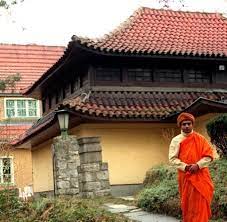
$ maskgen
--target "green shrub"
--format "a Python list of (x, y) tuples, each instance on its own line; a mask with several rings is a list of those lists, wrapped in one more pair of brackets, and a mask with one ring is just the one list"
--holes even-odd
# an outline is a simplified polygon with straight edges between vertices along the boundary
[(227, 113), (216, 118), (209, 122), (206, 126), (208, 134), (209, 135), (211, 139), (211, 143), (212, 143), (217, 147), (217, 151), (220, 156), (223, 157), (227, 158)]
[[(138, 206), (148, 211), (165, 214), (177, 217), (181, 214), (180, 206), (180, 202), (178, 190), (176, 171), (172, 167), (162, 165), (162, 166), (149, 170), (146, 175), (145, 182), (145, 188), (141, 192), (138, 197)], [(224, 159), (217, 160), (211, 163), (210, 167), (211, 176), (214, 182), (215, 190), (211, 208), (212, 208), (213, 219), (217, 219), (219, 218), (223, 219), (227, 218), (227, 175), (226, 171), (227, 167), (227, 159), (223, 158)]]
[(144, 182), (144, 185), (147, 186), (158, 184), (162, 181), (166, 179), (167, 180), (171, 180), (176, 179), (176, 169), (170, 166), (164, 165), (161, 165), (154, 167), (148, 171), (147, 171)]
[(0, 191), (0, 215), (6, 216), (6, 217), (11, 214), (13, 214), (19, 211), (21, 207), (21, 203), (18, 197), (18, 193), (17, 190), (4, 189)]
[(145, 189), (139, 194), (138, 199), (138, 206), (148, 211), (169, 215), (176, 216), (180, 216), (180, 210), (178, 194), (178, 189), (177, 178), (175, 169), (166, 165), (162, 165), (151, 169), (147, 172), (144, 183), (145, 183)]
[(227, 160), (226, 158), (222, 158), (222, 159), (213, 162), (210, 166), (211, 177), (212, 177), (214, 183), (215, 189), (214, 196), (212, 204), (212, 209), (213, 217), (216, 218), (227, 218), (227, 175), (226, 171), (227, 167)]

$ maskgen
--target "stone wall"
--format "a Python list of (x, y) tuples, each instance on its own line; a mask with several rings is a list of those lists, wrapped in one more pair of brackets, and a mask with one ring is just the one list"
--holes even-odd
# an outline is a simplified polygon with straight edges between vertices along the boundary
[(108, 170), (108, 164), (102, 162), (102, 151), (100, 143), (100, 139), (97, 137), (84, 137), (86, 138), (81, 138), (77, 141), (80, 147), (79, 151), (80, 159), (80, 166), (78, 167), (79, 177), (79, 183), (80, 195), (83, 197), (87, 197), (100, 196), (109, 195), (110, 193), (109, 175)]
[(54, 178), (54, 182), (55, 194), (58, 195), (78, 195), (79, 193), (79, 187), (78, 174), (77, 167), (80, 165), (79, 154), (78, 152), (79, 148), (77, 141), (77, 138), (74, 136), (70, 136), (65, 139), (63, 139), (60, 137), (56, 137), (53, 142), (53, 158)]
[(100, 143), (100, 139), (97, 137), (89, 137), (77, 139), (75, 136), (68, 136), (65, 140), (60, 137), (56, 137), (53, 142), (53, 158), (54, 180), (55, 195), (79, 195), (83, 197), (88, 197), (109, 195), (110, 193), (109, 175), (108, 170), (108, 164), (102, 162), (102, 149)]

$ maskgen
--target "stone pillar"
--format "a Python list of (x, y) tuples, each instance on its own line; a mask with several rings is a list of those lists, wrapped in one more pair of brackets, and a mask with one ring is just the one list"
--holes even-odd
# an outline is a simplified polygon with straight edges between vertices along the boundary
[(59, 135), (59, 137), (54, 138), (53, 145), (52, 144), (53, 158), (54, 183), (55, 193), (57, 195), (78, 195), (79, 193), (79, 187), (78, 174), (77, 167), (80, 165), (79, 154), (78, 152), (79, 148), (76, 136), (69, 136), (65, 139), (62, 139)]
[(100, 139), (97, 137), (86, 137), (78, 139), (78, 143), (80, 147), (79, 150), (80, 162), (80, 166), (78, 167), (79, 179), (79, 183), (80, 195), (83, 197), (89, 197), (109, 195), (110, 193), (109, 175), (108, 170), (108, 164), (102, 162), (102, 151), (100, 143)]

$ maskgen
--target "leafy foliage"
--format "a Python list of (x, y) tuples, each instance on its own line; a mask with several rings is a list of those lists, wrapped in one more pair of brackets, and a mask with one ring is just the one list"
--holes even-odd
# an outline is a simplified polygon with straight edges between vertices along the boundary
[[(177, 178), (176, 171), (174, 172), (173, 168), (166, 165), (161, 166), (148, 170), (145, 181), (145, 188), (141, 192), (138, 197), (138, 205), (145, 210), (150, 211), (156, 213), (160, 213), (178, 217), (181, 215), (179, 194), (178, 191)], [(215, 161), (210, 165), (210, 171), (215, 187), (215, 191), (212, 203), (212, 213), (214, 219), (222, 219), (221, 221), (227, 218), (227, 176), (226, 172), (227, 166), (227, 158), (223, 158)]]
[(179, 217), (181, 213), (180, 209), (178, 193), (178, 189), (177, 178), (175, 169), (167, 165), (162, 165), (151, 169), (147, 172), (146, 177), (144, 183), (146, 188), (139, 194), (138, 199), (138, 206), (148, 211), (175, 216), (175, 217)]
[(217, 151), (220, 156), (227, 157), (227, 113), (216, 118), (209, 122), (206, 126), (209, 137), (210, 135), (211, 141), (217, 148)]
[(18, 212), (20, 209), (21, 205), (19, 199), (17, 197), (18, 195), (16, 190), (5, 189), (0, 191), (0, 216), (1, 214), (3, 219), (7, 219), (12, 213), (14, 214)]
[(8, 9), (12, 6), (18, 4), (16, 3), (21, 2), (24, 0), (18, 0), (20, 1), (16, 0), (0, 0), (0, 7), (7, 9)]
[(7, 77), (8, 78), (2, 80), (1, 78), (0, 81), (0, 90), (4, 91), (7, 87), (11, 88), (12, 90), (15, 86), (16, 82), (20, 81), (21, 79), (21, 77), (19, 73), (13, 75), (11, 75)]
[(215, 188), (215, 191), (213, 200), (212, 205), (212, 209), (213, 217), (216, 218), (227, 218), (227, 176), (226, 172), (227, 166), (227, 160), (226, 158), (222, 158), (221, 160), (215, 161), (211, 164), (210, 169), (211, 176), (213, 180)]

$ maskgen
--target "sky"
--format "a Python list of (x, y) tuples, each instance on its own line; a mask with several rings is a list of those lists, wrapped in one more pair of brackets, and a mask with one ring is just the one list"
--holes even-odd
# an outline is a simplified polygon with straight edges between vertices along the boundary
[[(143, 6), (153, 8), (158, 8), (162, 7), (158, 0), (66, 0), (62, 1), (58, 0), (24, 0), (24, 2), (17, 5), (7, 11), (2, 9), (0, 11), (0, 43), (23, 44), (61, 45), (66, 46), (70, 40), (72, 35), (93, 38), (97, 38), (109, 33), (129, 17), (134, 11)], [(214, 12), (227, 13), (227, 0), (184, 0), (184, 8), (181, 4), (171, 3), (171, 8), (175, 10), (197, 11)]]

